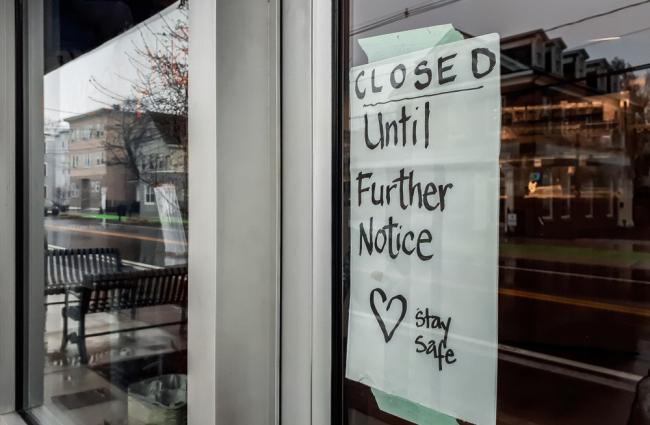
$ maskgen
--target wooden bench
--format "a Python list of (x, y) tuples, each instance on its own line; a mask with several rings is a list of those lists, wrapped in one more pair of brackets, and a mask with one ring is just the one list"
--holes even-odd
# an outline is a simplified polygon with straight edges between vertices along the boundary
[(48, 249), (46, 256), (46, 274), (45, 295), (52, 295), (67, 294), (64, 302), (49, 303), (48, 305), (57, 304), (67, 304), (68, 288), (81, 285), (86, 275), (95, 275), (121, 272), (123, 267), (119, 251), (113, 248), (92, 248), (88, 249)]
[[(73, 306), (66, 306), (61, 310), (64, 321), (64, 329), (61, 347), (62, 352), (66, 348), (68, 341), (77, 344), (82, 364), (87, 364), (88, 358), (85, 342), (86, 338), (111, 334), (121, 332), (142, 330), (165, 326), (184, 325), (187, 321), (188, 275), (186, 267), (126, 272), (101, 275), (87, 275), (79, 288), (80, 294), (80, 304)], [(95, 313), (104, 313), (131, 310), (131, 319), (135, 319), (136, 308), (160, 305), (178, 305), (182, 307), (180, 320), (176, 321), (87, 334), (86, 329), (86, 316)], [(67, 319), (78, 321), (78, 331), (68, 334), (67, 329)]]

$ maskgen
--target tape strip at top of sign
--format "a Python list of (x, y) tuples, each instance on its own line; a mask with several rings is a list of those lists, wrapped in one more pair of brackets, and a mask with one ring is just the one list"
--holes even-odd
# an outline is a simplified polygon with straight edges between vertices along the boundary
[(463, 36), (459, 31), (455, 30), (452, 24), (441, 25), (415, 29), (406, 31), (364, 38), (358, 40), (361, 47), (368, 58), (368, 62), (375, 62), (421, 50), (427, 49), (449, 43), (463, 40)]

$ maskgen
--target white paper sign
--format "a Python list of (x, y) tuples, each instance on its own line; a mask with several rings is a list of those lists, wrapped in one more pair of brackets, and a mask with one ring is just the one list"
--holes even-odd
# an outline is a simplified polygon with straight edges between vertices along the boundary
[[(171, 254), (178, 257), (183, 257), (187, 255), (187, 241), (181, 212), (176, 192), (175, 186), (171, 184), (162, 184), (154, 188), (157, 207), (165, 244), (165, 250), (167, 254)], [(176, 264), (173, 260), (170, 264)], [(165, 259), (167, 264), (168, 258)]]
[(491, 34), (358, 66), (350, 71), (350, 98), (351, 286), (346, 377), (476, 425), (496, 424), (498, 213), (500, 125), (501, 121), (499, 35)]

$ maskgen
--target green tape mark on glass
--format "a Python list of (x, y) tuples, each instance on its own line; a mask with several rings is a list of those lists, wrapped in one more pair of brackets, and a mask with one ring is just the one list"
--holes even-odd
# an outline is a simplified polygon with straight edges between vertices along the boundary
[(464, 39), (463, 35), (450, 24), (442, 25), (423, 28), (359, 39), (359, 43), (361, 47), (366, 54), (369, 62), (374, 62), (393, 57), (435, 47), (436, 46), (446, 44)]
[(373, 388), (372, 392), (377, 402), (379, 409), (385, 412), (411, 422), (418, 425), (458, 425), (456, 419), (397, 396), (394, 396)]

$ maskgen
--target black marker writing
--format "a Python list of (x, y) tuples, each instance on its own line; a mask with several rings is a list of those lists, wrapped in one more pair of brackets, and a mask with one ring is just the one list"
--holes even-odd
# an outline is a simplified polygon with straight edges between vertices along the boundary
[(418, 335), (414, 342), (416, 346), (416, 354), (432, 355), (438, 366), (438, 371), (442, 371), (444, 366), (455, 364), (457, 360), (454, 350), (448, 347), (448, 337), (452, 322), (452, 318), (448, 316), (447, 320), (443, 320), (440, 316), (431, 314), (428, 307), (423, 310), (418, 308), (415, 317), (415, 321), (416, 327), (443, 331), (443, 337), (437, 340), (432, 338), (427, 339), (422, 335)]

